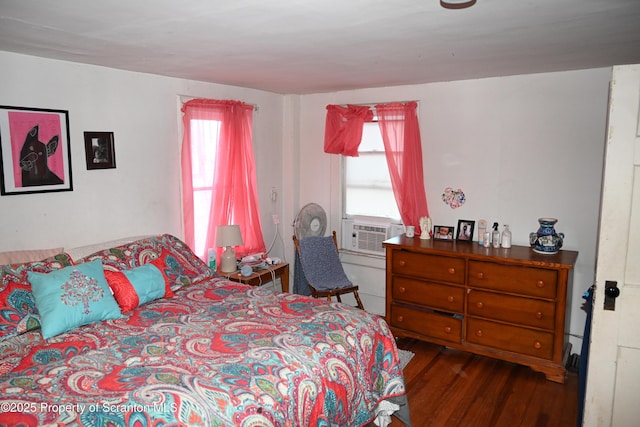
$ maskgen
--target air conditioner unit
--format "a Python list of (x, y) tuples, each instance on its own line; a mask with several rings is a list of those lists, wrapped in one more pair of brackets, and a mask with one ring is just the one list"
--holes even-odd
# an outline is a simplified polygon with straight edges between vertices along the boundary
[(341, 248), (343, 249), (356, 252), (378, 255), (384, 255), (385, 251), (382, 242), (405, 232), (402, 224), (368, 222), (349, 219), (342, 219)]

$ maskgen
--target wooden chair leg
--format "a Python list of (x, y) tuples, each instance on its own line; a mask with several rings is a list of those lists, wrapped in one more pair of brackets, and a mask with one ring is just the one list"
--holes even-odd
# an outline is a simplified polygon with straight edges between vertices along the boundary
[(358, 291), (354, 291), (354, 296), (356, 300), (357, 304), (357, 307), (363, 310), (364, 310), (364, 307), (361, 301), (359, 296)]

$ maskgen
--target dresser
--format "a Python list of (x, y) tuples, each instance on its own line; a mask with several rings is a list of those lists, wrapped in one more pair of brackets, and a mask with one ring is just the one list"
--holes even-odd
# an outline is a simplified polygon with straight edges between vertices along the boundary
[(515, 245), (508, 249), (483, 247), (474, 242), (424, 240), (400, 235), (384, 242), (386, 253), (386, 320), (396, 336), (410, 337), (503, 360), (528, 366), (544, 374), (548, 380), (563, 383), (566, 376), (565, 364), (571, 348), (567, 338), (570, 315), (573, 268), (578, 255), (575, 251), (561, 251), (556, 254), (539, 254), (527, 247)]

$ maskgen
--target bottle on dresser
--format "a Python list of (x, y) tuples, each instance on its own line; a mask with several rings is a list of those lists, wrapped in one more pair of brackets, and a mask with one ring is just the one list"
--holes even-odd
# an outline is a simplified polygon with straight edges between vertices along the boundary
[(493, 224), (493, 228), (491, 240), (492, 245), (495, 249), (500, 247), (500, 233), (498, 229), (498, 222), (494, 222)]
[(478, 243), (481, 247), (485, 245), (485, 235), (487, 227), (487, 221), (481, 218), (478, 222)]
[(509, 228), (509, 225), (504, 224), (504, 229), (501, 236), (501, 244), (502, 248), (510, 248), (511, 246), (512, 234)]

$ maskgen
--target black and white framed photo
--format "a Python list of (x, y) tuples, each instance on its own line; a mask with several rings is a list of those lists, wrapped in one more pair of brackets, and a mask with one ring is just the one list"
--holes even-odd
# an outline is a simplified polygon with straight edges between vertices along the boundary
[(462, 241), (466, 241), (471, 242), (473, 238), (474, 229), (475, 225), (475, 221), (469, 220), (458, 220), (458, 233), (455, 240)]
[(115, 159), (114, 140), (114, 136), (113, 132), (84, 132), (86, 164), (88, 170), (99, 169), (107, 169), (116, 167)]
[(72, 178), (68, 111), (26, 107), (0, 106), (0, 195), (9, 195), (64, 191), (73, 191)]
[(455, 227), (451, 226), (435, 225), (434, 227), (433, 238), (440, 240), (454, 240), (454, 235)]

